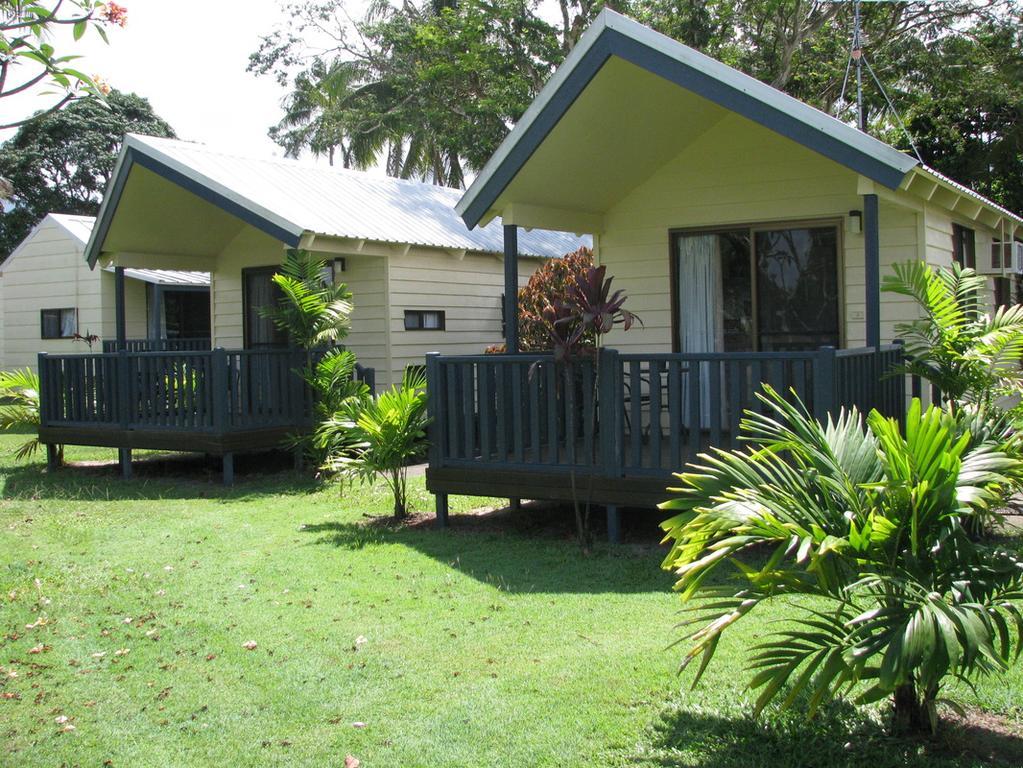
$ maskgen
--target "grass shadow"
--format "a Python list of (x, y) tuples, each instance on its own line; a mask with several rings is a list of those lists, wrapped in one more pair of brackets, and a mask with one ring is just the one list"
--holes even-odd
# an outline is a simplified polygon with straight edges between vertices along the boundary
[(44, 464), (35, 462), (6, 467), (0, 473), (3, 482), (0, 498), (13, 500), (62, 499), (83, 500), (140, 500), (205, 498), (238, 501), (251, 496), (291, 494), (302, 495), (318, 490), (320, 485), (310, 472), (294, 471), (292, 454), (284, 452), (268, 452), (259, 454), (238, 455), (235, 460), (235, 483), (231, 486), (223, 486), (220, 459), (199, 454), (151, 454), (133, 461), (133, 477), (128, 480), (122, 479), (117, 461), (94, 461), (72, 462), (53, 472), (47, 471)]
[(384, 545), (407, 546), (461, 573), (511, 593), (617, 593), (668, 592), (674, 579), (659, 568), (664, 552), (658, 547), (654, 517), (632, 517), (627, 544), (612, 548), (602, 544), (586, 555), (575, 542), (571, 510), (555, 506), (527, 504), (518, 510), (501, 509), (467, 515), (452, 515), (449, 529), (437, 529), (433, 518), (420, 518), (399, 526), (388, 518), (368, 518), (363, 522), (330, 522), (305, 525), (300, 530), (315, 537), (310, 543), (355, 550)]
[(970, 766), (1023, 766), (1023, 739), (990, 722), (960, 721), (954, 718), (943, 720), (938, 736), (931, 738), (896, 738), (888, 735), (874, 713), (858, 709), (847, 703), (836, 702), (809, 721), (801, 712), (766, 712), (759, 720), (738, 712), (722, 714), (720, 707), (714, 710), (678, 705), (668, 708), (651, 730), (651, 739), (629, 762), (636, 765), (663, 768), (863, 768), (966, 768)]

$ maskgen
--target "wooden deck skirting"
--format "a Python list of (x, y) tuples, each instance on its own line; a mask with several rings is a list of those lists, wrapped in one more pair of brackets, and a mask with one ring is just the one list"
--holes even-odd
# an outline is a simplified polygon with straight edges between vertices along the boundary
[(792, 352), (677, 354), (624, 354), (612, 349), (601, 350), (599, 360), (557, 365), (550, 355), (520, 354), (427, 357), (430, 450), (427, 489), (436, 495), (438, 521), (444, 525), (450, 493), (561, 501), (586, 499), (609, 508), (609, 531), (617, 531), (619, 507), (650, 507), (667, 498), (673, 475), (712, 447), (732, 448), (745, 411), (765, 408), (755, 395), (765, 383), (802, 402), (810, 413), (822, 420), (853, 404), (863, 413), (875, 408), (893, 417), (903, 416), (906, 399), (906, 377), (888, 374), (904, 360), (901, 345), (839, 350), (832, 348)]
[[(320, 353), (292, 349), (218, 350), (193, 350), (65, 355), (40, 354), (40, 442), (47, 445), (51, 466), (55, 463), (55, 446), (69, 444), (119, 448), (123, 473), (130, 475), (132, 449), (151, 449), (209, 453), (223, 458), (225, 482), (233, 480), (233, 454), (283, 447), (289, 435), (312, 429), (313, 394), (298, 372)], [(375, 378), (373, 369), (357, 367), (357, 377), (372, 388)]]

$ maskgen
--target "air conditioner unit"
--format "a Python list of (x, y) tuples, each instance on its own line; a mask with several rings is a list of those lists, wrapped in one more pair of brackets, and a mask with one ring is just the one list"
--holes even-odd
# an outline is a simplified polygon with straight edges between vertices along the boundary
[(980, 259), (977, 265), (977, 272), (981, 274), (998, 275), (1023, 274), (1023, 242), (1004, 243), (996, 242), (992, 244), (990, 260)]

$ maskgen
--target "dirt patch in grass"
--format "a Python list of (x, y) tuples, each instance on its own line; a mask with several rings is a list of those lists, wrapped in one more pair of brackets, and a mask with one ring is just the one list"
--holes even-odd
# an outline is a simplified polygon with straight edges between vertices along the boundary
[(974, 708), (965, 711), (966, 718), (948, 711), (943, 713), (938, 746), (930, 753), (935, 756), (960, 757), (997, 766), (1023, 767), (1023, 724), (1011, 718)]

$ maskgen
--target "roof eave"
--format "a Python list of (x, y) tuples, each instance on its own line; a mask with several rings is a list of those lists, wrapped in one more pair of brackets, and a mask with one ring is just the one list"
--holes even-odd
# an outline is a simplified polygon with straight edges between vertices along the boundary
[[(1012, 222), (1013, 228), (1023, 228), (1023, 217), (1003, 207), (971, 189), (945, 176), (934, 169), (924, 165), (917, 165), (906, 177), (903, 187), (907, 189), (911, 187), (914, 178), (920, 178), (960, 199), (967, 200), (993, 216), (997, 220)], [(934, 195), (933, 191), (923, 197), (930, 202)], [(952, 212), (959, 212), (954, 206)]]
[[(455, 208), (470, 229), (485, 218), (510, 182), (610, 56), (616, 56), (691, 91), (803, 145), (890, 189), (897, 189), (917, 161), (887, 145), (744, 74), (607, 9), (599, 15), (487, 163)], [(757, 94), (768, 94), (776, 104)]]
[(128, 134), (125, 139), (84, 253), (91, 269), (99, 258), (115, 212), (132, 168), (137, 165), (153, 172), (290, 246), (297, 247), (305, 231), (303, 227), (281, 217), (161, 152), (137, 137)]

